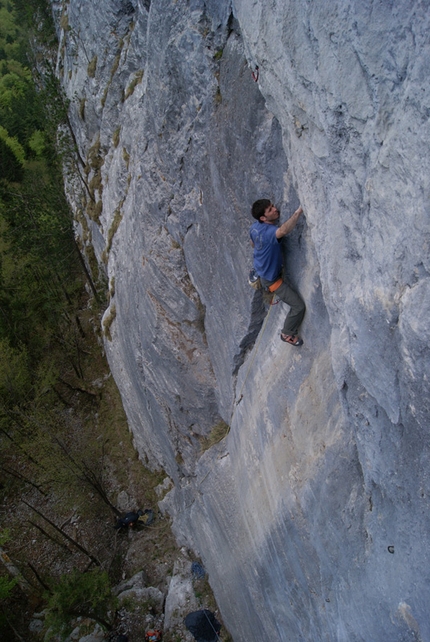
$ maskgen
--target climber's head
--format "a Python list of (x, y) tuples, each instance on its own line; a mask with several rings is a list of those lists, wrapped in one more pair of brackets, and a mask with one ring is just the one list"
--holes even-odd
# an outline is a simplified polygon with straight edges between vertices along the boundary
[(258, 221), (272, 224), (278, 221), (279, 217), (279, 212), (277, 208), (273, 205), (269, 199), (261, 199), (254, 202), (252, 206), (252, 216)]
[(261, 199), (256, 201), (255, 201), (252, 206), (252, 212), (251, 210), (252, 215), (256, 220), (260, 220), (261, 216), (264, 216), (265, 212), (266, 209), (271, 206), (271, 201), (267, 199)]

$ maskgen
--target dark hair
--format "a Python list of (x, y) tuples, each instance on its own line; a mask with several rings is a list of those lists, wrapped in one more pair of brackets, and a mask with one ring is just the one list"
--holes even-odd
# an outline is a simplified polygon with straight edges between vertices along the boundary
[(267, 199), (262, 199), (255, 201), (252, 206), (252, 212), (251, 210), (252, 215), (256, 220), (260, 220), (260, 217), (264, 216), (266, 209), (271, 205), (271, 201)]

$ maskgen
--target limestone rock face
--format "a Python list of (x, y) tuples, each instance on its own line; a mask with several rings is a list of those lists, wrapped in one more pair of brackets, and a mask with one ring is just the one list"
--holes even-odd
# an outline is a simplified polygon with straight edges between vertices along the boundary
[[(109, 364), (120, 389), (139, 455), (152, 468), (163, 468), (175, 484), (161, 503), (171, 514), (178, 540), (201, 555), (225, 622), (236, 642), (351, 640), (395, 642), (430, 639), (429, 596), (429, 379), (430, 307), (429, 222), (430, 60), (428, 3), (417, 0), (396, 3), (350, 0), (327, 2), (244, 0), (72, 0), (67, 4), (53, 3), (60, 41), (57, 72), (71, 101), (69, 117), (77, 148), (77, 175), (65, 177), (76, 220), (76, 231), (89, 265), (107, 275), (110, 300), (102, 324)], [(279, 342), (286, 305), (265, 306), (261, 295), (246, 284), (252, 260), (248, 234), (251, 202), (264, 196), (279, 204), (283, 220), (301, 203), (306, 214), (284, 244), (287, 273), (307, 303), (302, 349)]]

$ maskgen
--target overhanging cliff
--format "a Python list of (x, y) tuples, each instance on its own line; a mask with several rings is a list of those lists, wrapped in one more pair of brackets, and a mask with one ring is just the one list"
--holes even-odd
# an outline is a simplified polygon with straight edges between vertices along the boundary
[[(429, 639), (429, 459), (429, 163), (428, 158), (430, 101), (427, 75), (430, 60), (428, 2), (321, 2), (252, 0), (110, 0), (53, 3), (60, 38), (58, 73), (71, 102), (70, 119), (78, 145), (81, 179), (67, 177), (68, 194), (76, 216), (76, 230), (90, 264), (94, 255), (109, 279), (110, 303), (103, 318), (106, 352), (123, 399), (139, 455), (153, 467), (162, 467), (175, 484), (162, 503), (171, 513), (177, 538), (202, 556), (225, 621), (235, 641), (280, 640), (400, 641)], [(279, 332), (285, 312), (283, 303), (266, 310), (260, 297), (246, 284), (251, 258), (248, 236), (250, 203), (263, 196), (281, 205), (284, 219), (301, 202), (306, 216), (288, 239), (285, 256), (290, 277), (305, 299), (304, 345), (299, 351), (279, 342)], [(204, 450), (221, 419), (231, 426), (228, 436)], [(251, 75), (258, 65), (258, 83)]]

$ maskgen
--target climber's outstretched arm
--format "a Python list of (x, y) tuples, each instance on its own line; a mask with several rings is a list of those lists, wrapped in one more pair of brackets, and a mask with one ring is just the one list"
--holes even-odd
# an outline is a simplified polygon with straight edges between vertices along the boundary
[(277, 228), (276, 233), (276, 237), (279, 239), (283, 237), (292, 231), (296, 225), (300, 216), (304, 209), (300, 206), (289, 219)]

